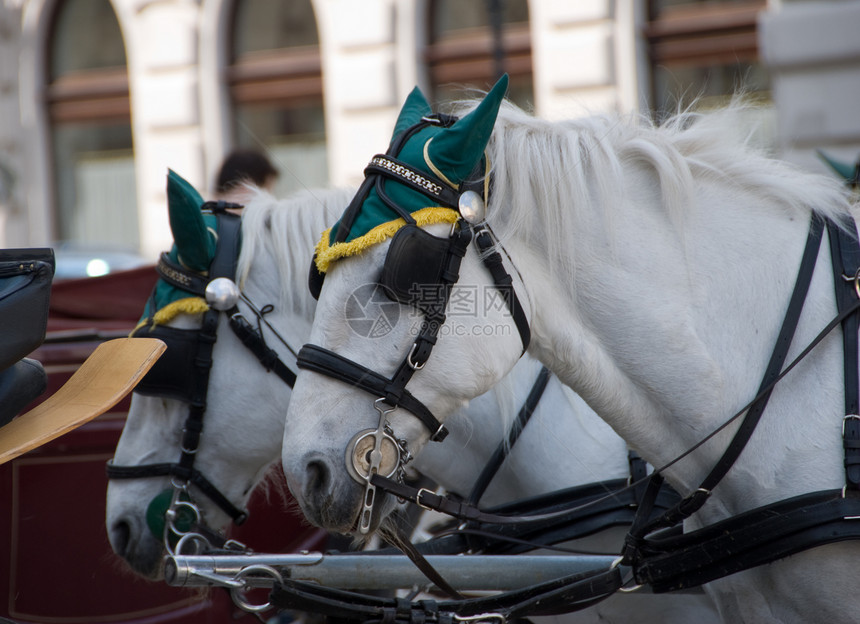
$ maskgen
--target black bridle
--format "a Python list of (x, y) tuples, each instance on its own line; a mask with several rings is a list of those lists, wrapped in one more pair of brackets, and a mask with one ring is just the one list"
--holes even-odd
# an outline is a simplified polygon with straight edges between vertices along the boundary
[[(365, 170), (365, 180), (341, 218), (334, 243), (345, 241), (367, 195), (374, 189), (395, 218), (400, 217), (407, 223), (392, 238), (380, 280), (384, 291), (393, 301), (414, 306), (424, 315), (422, 325), (406, 356), (389, 378), (332, 351), (313, 344), (304, 345), (298, 355), (297, 363), (300, 368), (317, 372), (359, 388), (378, 398), (374, 404), (380, 416), (377, 429), (363, 432), (362, 437), (372, 436), (376, 442), (373, 448), (380, 450), (385, 439), (401, 452), (400, 464), (411, 458), (403, 443), (395, 438), (386, 415), (399, 406), (415, 415), (429, 431), (431, 441), (442, 441), (449, 433), (427, 407), (405, 388), (414, 373), (424, 367), (437, 340), (439, 331), (446, 319), (446, 312), (452, 287), (458, 281), (460, 265), (470, 243), (474, 240), (496, 287), (503, 296), (520, 336), (524, 353), (530, 341), (528, 321), (488, 229), (482, 222), (470, 223), (460, 215), (447, 238), (437, 237), (420, 228), (411, 214), (391, 199), (385, 191), (384, 180), (392, 180), (422, 194), (432, 202), (459, 212), (461, 195), (484, 187), (480, 170), (457, 188), (431, 174), (420, 171), (397, 159), (400, 149), (411, 136), (430, 125), (450, 126), (456, 119), (450, 116), (434, 115), (425, 118), (396, 137), (385, 155), (376, 155)], [(365, 505), (359, 523), (359, 530), (365, 534), (369, 529), (375, 489), (370, 479), (379, 473), (379, 453), (373, 453), (375, 460), (361, 477), (366, 483)], [(313, 296), (318, 296), (324, 277), (312, 263), (309, 284)], [(433, 297), (416, 297), (416, 286), (432, 286)]]
[(174, 493), (170, 508), (174, 515), (165, 525), (165, 545), (171, 530), (174, 536), (188, 533), (176, 527), (176, 512), (184, 509), (195, 517), (186, 522), (213, 544), (219, 540), (217, 534), (203, 526), (199, 511), (191, 501), (189, 486), (193, 485), (231, 518), (239, 526), (248, 518), (248, 511), (235, 506), (194, 464), (204, 425), (213, 348), (217, 338), (217, 330), (222, 313), (227, 315), (230, 328), (267, 370), (276, 373), (291, 389), (295, 382), (295, 375), (266, 343), (261, 332), (253, 327), (238, 310), (238, 298), (243, 298), (259, 321), (264, 314), (240, 294), (234, 283), (240, 245), (241, 219), (226, 209), (242, 207), (222, 202), (207, 202), (202, 209), (216, 216), (218, 236), (215, 255), (206, 274), (194, 272), (172, 261), (167, 253), (162, 255), (156, 268), (161, 279), (191, 295), (212, 299), (212, 284), (219, 280), (229, 279), (236, 294), (225, 304), (211, 302), (199, 329), (180, 329), (151, 323), (155, 308), (154, 292), (148, 304), (148, 322), (135, 330), (134, 335), (158, 338), (167, 344), (165, 355), (147, 374), (134, 391), (140, 394), (179, 400), (189, 404), (189, 412), (182, 429), (181, 452), (179, 461), (120, 467), (109, 460), (106, 468), (108, 479), (133, 479), (171, 476)]

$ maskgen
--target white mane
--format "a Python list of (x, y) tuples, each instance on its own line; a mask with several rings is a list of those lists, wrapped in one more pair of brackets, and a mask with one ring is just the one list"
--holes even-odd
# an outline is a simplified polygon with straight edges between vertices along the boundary
[(329, 227), (338, 219), (355, 192), (348, 189), (318, 189), (311, 191), (301, 191), (284, 199), (278, 199), (259, 189), (244, 208), (242, 216), (242, 247), (238, 261), (237, 271), (240, 288), (248, 275), (254, 261), (263, 249), (274, 259), (280, 285), (281, 307), (312, 316), (314, 303), (307, 288), (296, 288), (296, 284), (306, 284), (309, 269), (315, 246), (324, 230)]
[[(842, 184), (836, 179), (806, 172), (784, 162), (770, 158), (752, 146), (742, 116), (751, 106), (736, 102), (725, 109), (704, 113), (684, 112), (657, 126), (647, 117), (604, 115), (554, 122), (538, 119), (506, 102), (500, 112), (487, 150), (495, 180), (487, 218), (502, 241), (514, 235), (547, 251), (548, 259), (562, 257), (561, 251), (575, 238), (577, 215), (600, 213), (611, 228), (613, 207), (625, 201), (623, 180), (633, 166), (654, 171), (659, 181), (663, 206), (676, 226), (695, 199), (697, 180), (716, 180), (726, 187), (757, 192), (762, 200), (779, 203), (789, 216), (808, 214), (811, 209), (838, 220), (848, 212), (849, 202)], [(477, 102), (459, 103), (458, 115), (466, 114)], [(568, 206), (570, 210), (557, 210), (558, 206)]]

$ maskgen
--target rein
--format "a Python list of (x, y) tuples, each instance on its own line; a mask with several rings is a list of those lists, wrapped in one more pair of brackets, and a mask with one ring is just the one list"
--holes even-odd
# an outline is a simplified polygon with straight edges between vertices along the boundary
[[(636, 536), (676, 525), (700, 508), (716, 484), (728, 471), (752, 434), (775, 386), (837, 326), (856, 319), (860, 306), (860, 288), (856, 271), (853, 277), (845, 274), (841, 262), (834, 264), (834, 271), (839, 276), (837, 292), (848, 293), (850, 298), (844, 299), (838, 314), (788, 366), (782, 368), (805, 299), (821, 240), (825, 222), (816, 217), (812, 222), (797, 281), (770, 365), (756, 397), (719, 427), (687, 451), (654, 471), (651, 475), (632, 481), (620, 491), (583, 503), (581, 507), (520, 515), (511, 515), (485, 512), (476, 507), (472, 501), (463, 501), (439, 495), (429, 491), (394, 482), (379, 475), (373, 476), (372, 483), (424, 508), (432, 509), (462, 520), (506, 525), (553, 520), (575, 511), (583, 511), (592, 506), (598, 506), (622, 493), (647, 484), (646, 495), (628, 539), (629, 558), (634, 557)], [(700, 447), (745, 413), (746, 419), (721, 459), (699, 487), (689, 496), (675, 503), (656, 519), (650, 519), (656, 494), (663, 485), (662, 473)], [(860, 443), (855, 442), (857, 433), (853, 426), (860, 422), (860, 416), (849, 411), (845, 419), (846, 479), (849, 483), (857, 468), (856, 458), (860, 450)], [(840, 228), (828, 223), (830, 238), (847, 250), (852, 250), (851, 240), (846, 242)], [(849, 354), (857, 352), (855, 332), (844, 332), (844, 341), (849, 347), (846, 368), (853, 361)], [(853, 257), (850, 267), (860, 267), (860, 249), (855, 242)], [(856, 388), (858, 376), (846, 376), (846, 386)], [(847, 410), (852, 397), (858, 397), (857, 390), (846, 392)]]
[(509, 431), (507, 438), (500, 443), (476, 480), (465, 502), (470, 504), (477, 505), (528, 423), (536, 408), (548, 384), (551, 374), (547, 367), (542, 367), (535, 382)]
[[(260, 310), (245, 296), (240, 293), (234, 282), (240, 243), (241, 223), (239, 217), (226, 211), (239, 206), (220, 202), (208, 202), (202, 207), (217, 216), (218, 234), (215, 255), (206, 274), (196, 273), (172, 261), (163, 253), (156, 268), (160, 278), (178, 289), (207, 300), (209, 306), (199, 330), (184, 330), (150, 324), (134, 331), (164, 340), (173, 356), (165, 365), (153, 368), (135, 390), (143, 394), (181, 400), (189, 403), (189, 412), (182, 430), (181, 454), (178, 462), (120, 466), (108, 461), (106, 468), (108, 479), (132, 479), (170, 476), (173, 493), (163, 515), (158, 496), (153, 500), (147, 513), (148, 524), (159, 526), (164, 519), (163, 537), (166, 548), (171, 549), (171, 536), (184, 537), (199, 533), (211, 544), (223, 545), (229, 543), (201, 523), (201, 515), (190, 494), (190, 485), (194, 486), (230, 517), (239, 526), (248, 518), (248, 512), (236, 507), (194, 464), (203, 426), (212, 360), (212, 349), (217, 339), (217, 329), (222, 312), (227, 315), (230, 328), (246, 348), (257, 358), (267, 371), (273, 372), (292, 389), (296, 376), (266, 343), (261, 332), (253, 327), (240, 312), (237, 305), (240, 298), (245, 302), (260, 322), (270, 325), (264, 318), (268, 306)], [(273, 331), (280, 341), (286, 343), (282, 337)]]
[[(783, 368), (816, 262), (825, 224), (821, 217), (813, 216), (797, 280), (777, 343), (755, 399), (692, 448), (643, 479), (634, 480), (621, 492), (631, 492), (648, 482), (623, 554), (609, 570), (598, 570), (486, 598), (438, 602), (382, 599), (285, 580), (272, 592), (272, 602), (282, 608), (298, 608), (341, 617), (346, 613), (362, 621), (416, 624), (430, 621), (445, 624), (472, 620), (505, 622), (512, 617), (566, 613), (590, 606), (624, 587), (630, 580), (622, 572), (630, 566), (636, 584), (649, 584), (657, 592), (689, 588), (817, 546), (838, 541), (860, 539), (860, 415), (856, 414), (860, 395), (857, 359), (857, 347), (860, 305), (860, 248), (856, 239), (828, 221), (838, 314), (793, 361)], [(749, 440), (775, 386), (839, 324), (843, 329), (846, 415), (843, 421), (846, 485), (842, 489), (814, 492), (760, 507), (687, 534), (677, 534), (681, 521), (702, 507), (712, 489), (724, 477)], [(694, 451), (745, 413), (745, 418), (726, 451), (696, 491), (672, 505), (656, 519), (650, 519), (663, 481), (661, 473)], [(546, 520), (561, 517), (559, 511), (520, 516), (483, 512), (471, 505), (372, 475), (370, 481), (422, 506), (433, 508), (466, 520), (495, 521), (513, 525), (529, 518)]]
[[(628, 535), (624, 562), (633, 565), (637, 581), (651, 584), (655, 591), (666, 591), (707, 582), (817, 546), (838, 541), (860, 539), (860, 528), (856, 521), (860, 516), (860, 488), (857, 481), (858, 417), (856, 412), (858, 392), (858, 313), (860, 309), (860, 248), (855, 235), (850, 235), (829, 221), (827, 225), (829, 235), (838, 313), (803, 352), (765, 387), (753, 405), (764, 395), (838, 325), (842, 325), (845, 374), (845, 396), (846, 414), (843, 420), (843, 441), (846, 485), (842, 488), (809, 493), (752, 510), (676, 538), (666, 538), (659, 529), (677, 524), (700, 507), (707, 497), (700, 488), (658, 521), (649, 523), (636, 522)], [(737, 432), (730, 448), (744, 445), (753, 432), (743, 427)], [(813, 217), (809, 240), (813, 240), (823, 225), (818, 217)], [(817, 253), (806, 252), (803, 264), (814, 263)], [(718, 465), (705, 480), (726, 474)]]

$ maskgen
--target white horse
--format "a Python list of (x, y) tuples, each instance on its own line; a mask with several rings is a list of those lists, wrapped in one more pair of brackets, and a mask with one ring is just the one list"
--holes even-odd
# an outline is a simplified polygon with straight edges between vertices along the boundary
[[(532, 329), (529, 350), (577, 393), (652, 465), (663, 466), (708, 435), (755, 396), (784, 315), (813, 212), (843, 221), (850, 204), (839, 184), (763, 156), (746, 145), (738, 106), (707, 114), (681, 114), (658, 128), (646, 120), (604, 116), (560, 122), (538, 120), (506, 104), (498, 114), (497, 88), (480, 103), (463, 108), (471, 125), (458, 149), (480, 152), (494, 125), (486, 150), (494, 178), (486, 219), (504, 250), (501, 254)], [(737, 462), (685, 529), (701, 527), (746, 510), (808, 492), (842, 487), (843, 356), (839, 331), (828, 337), (777, 386), (758, 428)], [(376, 419), (371, 398), (365, 392), (315, 372), (301, 372), (289, 406), (283, 464), (289, 486), (306, 515), (342, 531), (354, 522), (363, 490), (341, 467), (350, 436)], [(860, 612), (860, 594), (853, 590), (853, 573), (860, 570), (860, 543), (846, 542), (806, 550), (788, 558), (716, 580), (707, 587), (725, 622), (855, 622)], [(506, 309), (449, 321), (465, 325), (462, 331), (442, 333), (423, 369), (416, 372), (406, 387), (440, 419), (505, 376), (520, 356), (522, 341)], [(390, 240), (329, 265), (310, 340), (387, 377), (408, 354), (421, 319), (402, 324), (373, 344), (346, 329), (342, 303), (355, 286), (383, 267)], [(834, 285), (826, 242), (821, 251), (788, 362), (835, 316)], [(665, 471), (666, 479), (683, 495), (695, 489), (723, 452), (735, 425)], [(440, 163), (457, 159), (457, 148), (443, 142), (444, 130), (420, 130), (399, 152), (420, 173), (439, 178)], [(471, 245), (462, 263), (457, 288), (493, 289), (489, 274)], [(424, 427), (404, 409), (389, 415), (392, 429), (417, 451), (429, 437)], [(397, 131), (419, 121), (426, 111), (411, 117), (405, 106)], [(451, 225), (430, 225), (425, 230), (446, 239)], [(313, 479), (323, 464), (330, 474), (326, 483)], [(466, 176), (448, 177), (458, 185)]]
[[(204, 429), (194, 465), (237, 507), (244, 510), (253, 489), (263, 481), (271, 465), (280, 458), (282, 438), (290, 443), (289, 431), (285, 437), (283, 412), (292, 395), (288, 386), (272, 374), (266, 374), (260, 364), (238, 340), (222, 319), (213, 353)], [(260, 307), (271, 302), (275, 308), (265, 318), (294, 349), (308, 339), (315, 303), (307, 289), (307, 263), (320, 232), (335, 219), (349, 199), (342, 191), (314, 191), (279, 201), (260, 191), (243, 211), (243, 242), (238, 268), (243, 294)], [(629, 473), (626, 445), (570, 390), (552, 377), (530, 421), (483, 497), (482, 506), (508, 502), (566, 487), (626, 477)], [(414, 467), (447, 489), (465, 496), (501, 440), (537, 376), (541, 364), (525, 357), (508, 377), (491, 392), (479, 397), (447, 423), (451, 432), (443, 443), (433, 445), (415, 459)], [(151, 501), (170, 485), (168, 477), (110, 481), (107, 497), (107, 525), (111, 546), (137, 573), (156, 580), (162, 576), (163, 542), (148, 529), (145, 517)], [(177, 461), (181, 434), (188, 411), (187, 402), (135, 394), (113, 462), (118, 465), (137, 465)], [(624, 621), (633, 613), (641, 614), (643, 622), (686, 622), (692, 612), (701, 622), (716, 622), (712, 607), (703, 595), (621, 597), (575, 616), (571, 622)], [(208, 528), (227, 528), (231, 518), (192, 487), (192, 493)], [(624, 531), (614, 529), (575, 542), (580, 548), (616, 552)], [(267, 342), (291, 368), (295, 363), (289, 351), (264, 328)], [(170, 325), (197, 329), (200, 315), (180, 315)]]

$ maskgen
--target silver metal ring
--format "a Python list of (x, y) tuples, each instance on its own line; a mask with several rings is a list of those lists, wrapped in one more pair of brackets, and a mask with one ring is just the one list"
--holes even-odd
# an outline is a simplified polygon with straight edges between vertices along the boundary
[[(179, 540), (173, 550), (175, 556), (181, 556), (183, 555), (190, 556), (202, 554), (206, 550), (212, 549), (212, 545), (207, 538), (198, 533), (192, 532), (186, 532)], [(187, 551), (184, 549), (190, 545), (191, 549)]]
[[(242, 592), (250, 588), (246, 582), (241, 589), (233, 587), (230, 591), (231, 597), (235, 605), (246, 612), (253, 613), (259, 613), (268, 610), (272, 605), (268, 602), (258, 605), (251, 605), (245, 598)], [(272, 577), (272, 579), (278, 583), (283, 583), (283, 579), (281, 575), (277, 570), (270, 566), (261, 564), (254, 564), (241, 569), (233, 578), (237, 581), (242, 581), (250, 574), (259, 572)]]
[(197, 506), (190, 502), (184, 501), (175, 501), (167, 511), (165, 514), (166, 525), (173, 534), (180, 536), (185, 536), (194, 532), (192, 531), (181, 531), (175, 526), (174, 521), (177, 516), (177, 509), (183, 507), (190, 509), (194, 515), (195, 518), (194, 523), (199, 524), (201, 520), (201, 515)]
[[(618, 588), (618, 591), (624, 593), (632, 593), (642, 588), (644, 586), (641, 584), (636, 584), (628, 587), (622, 586)], [(610, 571), (614, 569), (618, 568), (624, 559), (624, 556), (619, 556), (610, 564), (609, 569)], [(631, 573), (631, 581), (633, 577)]]

